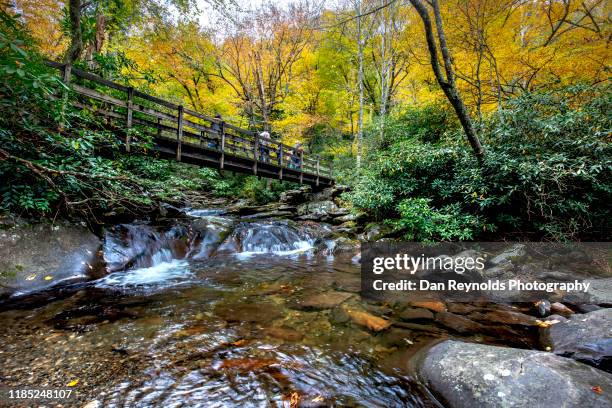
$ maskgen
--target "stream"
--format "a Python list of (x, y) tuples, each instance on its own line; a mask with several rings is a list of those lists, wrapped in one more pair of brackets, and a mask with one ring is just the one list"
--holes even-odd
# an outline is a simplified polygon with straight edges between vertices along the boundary
[[(354, 252), (334, 252), (334, 243), (326, 238), (330, 228), (324, 224), (283, 220), (254, 220), (226, 216), (218, 209), (188, 209), (188, 219), (153, 227), (143, 222), (116, 226), (105, 232), (104, 254), (109, 274), (97, 280), (58, 287), (40, 294), (26, 295), (2, 309), (0, 341), (1, 379), (4, 386), (22, 385), (64, 387), (75, 380), (76, 406), (135, 407), (217, 407), (314, 406), (421, 407), (439, 406), (410, 372), (406, 362), (421, 346), (450, 335), (433, 324), (416, 320), (411, 330), (396, 327), (377, 333), (361, 325), (351, 324), (342, 309), (346, 305), (382, 317), (396, 312), (388, 305), (371, 304), (359, 299), (360, 275)], [(490, 335), (466, 334), (471, 340), (530, 347), (532, 332)]]

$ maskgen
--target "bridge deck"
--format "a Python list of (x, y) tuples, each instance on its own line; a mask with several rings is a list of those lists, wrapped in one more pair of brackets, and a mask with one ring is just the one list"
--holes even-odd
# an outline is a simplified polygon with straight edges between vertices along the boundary
[[(88, 110), (126, 129), (125, 148), (127, 152), (152, 155), (207, 167), (312, 185), (316, 187), (324, 187), (334, 184), (332, 166), (319, 159), (302, 153), (299, 157), (293, 156), (293, 148), (274, 140), (261, 140), (257, 132), (244, 129), (120, 84), (110, 81), (88, 72), (54, 62), (47, 62), (52, 67), (61, 70), (64, 82), (78, 95), (75, 107)], [(151, 140), (153, 149), (144, 149), (142, 143)]]

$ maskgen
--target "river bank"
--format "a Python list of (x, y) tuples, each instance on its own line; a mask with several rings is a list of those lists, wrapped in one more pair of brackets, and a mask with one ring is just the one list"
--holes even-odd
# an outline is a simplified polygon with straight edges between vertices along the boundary
[[(406, 406), (414, 407), (483, 405), (492, 406), (523, 406), (516, 399), (554, 404), (564, 390), (564, 400), (587, 406), (609, 406), (612, 387), (610, 369), (612, 316), (607, 304), (551, 305), (543, 311), (533, 304), (422, 302), (373, 303), (360, 295), (359, 241), (385, 239), (372, 233), (376, 229), (342, 207), (341, 188), (313, 194), (305, 189), (284, 193), (280, 202), (263, 207), (215, 202), (213, 206), (197, 208), (164, 207), (166, 212), (152, 219), (106, 226), (96, 236), (80, 225), (58, 223), (51, 228), (30, 225), (2, 231), (1, 249), (30, 263), (14, 269), (25, 284), (0, 304), (2, 385), (11, 387), (32, 386), (74, 387), (75, 395), (69, 406), (161, 406), (185, 404), (191, 406)], [(516, 263), (516, 248), (509, 247), (494, 256)]]

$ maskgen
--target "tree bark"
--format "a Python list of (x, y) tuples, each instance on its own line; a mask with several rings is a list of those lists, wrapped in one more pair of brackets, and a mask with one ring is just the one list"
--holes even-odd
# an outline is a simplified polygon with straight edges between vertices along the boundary
[[(442, 22), (438, 1), (432, 0), (430, 4), (432, 6), (436, 23), (437, 41), (432, 24), (429, 12), (421, 0), (410, 0), (410, 3), (414, 6), (422, 21), (424, 27), (432, 68), (437, 81), (451, 104), (461, 124), (469, 143), (477, 158), (480, 160), (484, 154), (484, 150), (476, 133), (468, 111), (456, 86), (454, 71), (452, 65), (452, 58), (447, 44)], [(441, 70), (438, 54), (438, 43), (441, 51), (445, 74)]]
[(81, 27), (81, 0), (69, 0), (69, 14), (70, 26), (71, 42), (65, 56), (65, 64), (71, 64), (79, 58), (83, 50), (83, 43)]
[(364, 88), (363, 81), (364, 77), (363, 66), (364, 61), (362, 35), (362, 0), (357, 0), (356, 8), (357, 16), (357, 31), (358, 53), (358, 79), (359, 99), (358, 128), (356, 137), (357, 141), (357, 149), (356, 164), (358, 168), (361, 166), (362, 153), (363, 133)]

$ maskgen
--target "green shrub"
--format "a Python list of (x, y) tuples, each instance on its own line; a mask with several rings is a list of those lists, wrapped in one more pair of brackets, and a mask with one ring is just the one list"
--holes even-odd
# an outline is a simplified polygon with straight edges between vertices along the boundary
[[(487, 153), (480, 167), (465, 144), (462, 132), (446, 133), (437, 144), (425, 143), (421, 137), (400, 138), (388, 147), (369, 155), (365, 166), (354, 179), (353, 191), (344, 196), (357, 207), (379, 218), (406, 218), (407, 204), (397, 207), (405, 199), (426, 199), (429, 206), (447, 214), (451, 205), (456, 216), (475, 216), (487, 232), (495, 228), (500, 234), (521, 232), (532, 238), (547, 237), (557, 239), (576, 238), (609, 239), (610, 203), (612, 199), (612, 149), (608, 140), (612, 127), (609, 113), (612, 109), (609, 88), (596, 89), (575, 86), (544, 93), (524, 95), (508, 102), (505, 110), (486, 121), (481, 134)], [(413, 235), (427, 238), (430, 234), (413, 232), (424, 224), (397, 223), (412, 231)]]
[(400, 219), (391, 221), (391, 225), (397, 230), (403, 232), (405, 240), (414, 241), (436, 241), (473, 240), (485, 226), (478, 216), (463, 214), (457, 204), (448, 205), (438, 210), (431, 207), (429, 199), (421, 198), (409, 198), (401, 201), (397, 207)]

